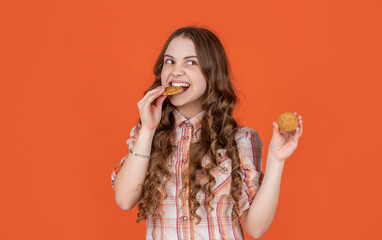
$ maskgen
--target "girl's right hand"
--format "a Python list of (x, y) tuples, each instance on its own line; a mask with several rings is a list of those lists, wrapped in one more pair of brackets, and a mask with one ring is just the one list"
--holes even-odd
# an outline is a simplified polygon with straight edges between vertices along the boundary
[[(142, 128), (146, 129), (151, 131), (156, 129), (161, 119), (162, 106), (163, 102), (167, 96), (162, 96), (163, 92), (165, 91), (165, 87), (164, 86), (160, 86), (148, 92), (147, 92), (143, 98), (138, 102), (138, 109), (139, 109), (142, 126)], [(155, 99), (156, 99), (156, 105), (152, 104)]]

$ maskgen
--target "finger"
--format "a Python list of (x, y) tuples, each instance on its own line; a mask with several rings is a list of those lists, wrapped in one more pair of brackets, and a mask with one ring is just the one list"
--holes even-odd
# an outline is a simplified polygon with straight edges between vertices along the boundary
[(162, 96), (159, 96), (156, 102), (156, 107), (160, 109), (162, 109), (162, 107), (163, 103), (167, 96), (166, 95), (164, 96), (160, 95)]
[(281, 136), (282, 134), (285, 138), (287, 140), (291, 134), (290, 132), (284, 130), (281, 132)]
[(295, 131), (296, 131), (296, 134), (294, 136), (294, 140), (296, 141), (301, 137), (302, 133), (302, 120), (299, 121), (299, 126), (297, 127)]
[(279, 134), (279, 127), (277, 123), (278, 122), (272, 122), (273, 126), (273, 133), (274, 135)]
[[(159, 87), (152, 90), (148, 91), (145, 95), (140, 101), (141, 105), (144, 105), (148, 100), (148, 99), (154, 95), (156, 95), (159, 93), (157, 92), (163, 91), (164, 88), (161, 86), (159, 86)], [(152, 102), (151, 100), (150, 104)]]
[(161, 95), (165, 90), (163, 89), (165, 88), (161, 89), (148, 97), (145, 103), (145, 104), (150, 105), (152, 104), (154, 100), (160, 96), (161, 96)]
[[(297, 135), (300, 137), (302, 133), (303, 129), (302, 124), (302, 117), (300, 114), (298, 117), (299, 131), (299, 133)], [(297, 117), (297, 112), (295, 112), (294, 113)]]
[(293, 140), (296, 144), (297, 143), (300, 136), (300, 129), (298, 126), (295, 131), (297, 132), (293, 135)]
[(162, 90), (163, 88), (164, 90), (163, 86), (160, 86), (147, 92), (144, 97), (143, 97), (141, 101), (143, 102), (147, 100), (147, 98), (148, 98), (153, 95)]
[(294, 115), (298, 117), (299, 120), (303, 118), (302, 117), (301, 115), (297, 115), (297, 112), (294, 112)]

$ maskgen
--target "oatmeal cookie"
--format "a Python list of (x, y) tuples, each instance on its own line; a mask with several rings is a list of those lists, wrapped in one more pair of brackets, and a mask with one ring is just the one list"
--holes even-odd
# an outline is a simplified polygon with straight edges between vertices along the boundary
[(171, 87), (167, 87), (166, 86), (165, 91), (162, 95), (173, 95), (178, 94), (182, 92), (183, 92), (183, 87), (177, 86), (169, 86)]
[(289, 112), (285, 112), (285, 113), (280, 114), (278, 118), (277, 117), (277, 122), (281, 131), (287, 131), (291, 132), (295, 130), (298, 126), (298, 120), (297, 116), (293, 113)]

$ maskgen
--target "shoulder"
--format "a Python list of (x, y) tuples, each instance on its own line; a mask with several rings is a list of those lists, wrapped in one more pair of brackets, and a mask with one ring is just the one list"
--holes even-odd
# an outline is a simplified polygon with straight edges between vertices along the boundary
[(237, 143), (239, 148), (242, 147), (251, 146), (255, 145), (257, 148), (261, 148), (263, 145), (260, 137), (257, 131), (253, 129), (243, 126), (238, 126), (238, 130), (236, 134), (235, 139)]

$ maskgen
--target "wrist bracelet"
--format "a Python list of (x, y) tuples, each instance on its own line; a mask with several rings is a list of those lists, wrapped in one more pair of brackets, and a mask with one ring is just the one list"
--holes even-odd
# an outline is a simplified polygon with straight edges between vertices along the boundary
[(144, 158), (148, 158), (149, 160), (150, 156), (146, 155), (143, 155), (133, 152), (130, 148), (129, 153), (130, 153), (136, 156), (143, 157)]

